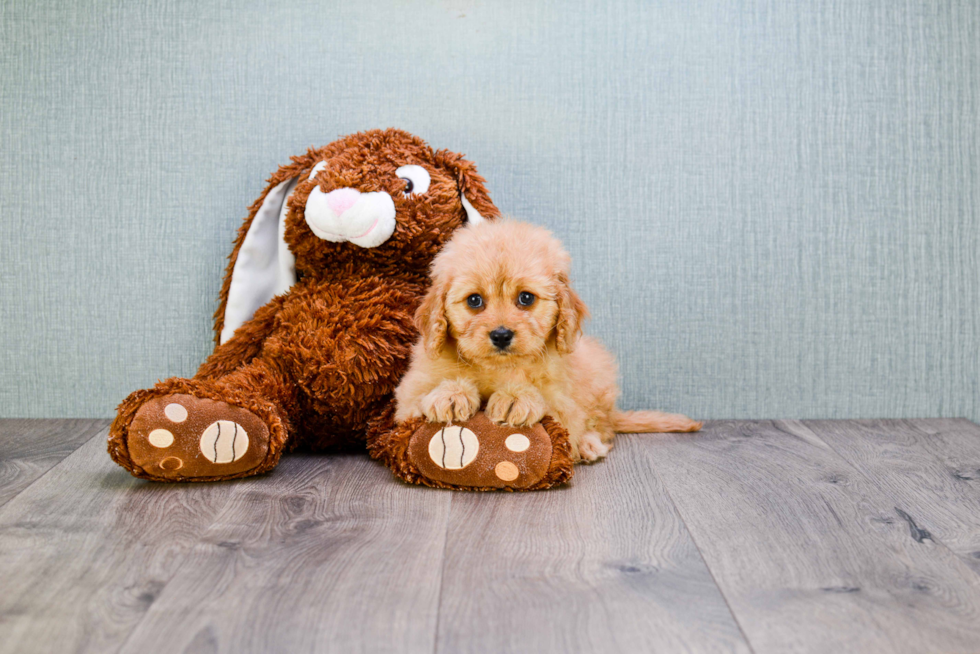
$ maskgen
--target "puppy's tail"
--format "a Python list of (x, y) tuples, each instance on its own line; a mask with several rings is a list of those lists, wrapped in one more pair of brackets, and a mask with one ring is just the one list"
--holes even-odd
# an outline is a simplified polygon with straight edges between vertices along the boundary
[(638, 411), (615, 411), (612, 416), (613, 428), (615, 432), (624, 433), (652, 433), (675, 432), (693, 432), (701, 429), (702, 423), (680, 414), (671, 414), (658, 411), (646, 410)]

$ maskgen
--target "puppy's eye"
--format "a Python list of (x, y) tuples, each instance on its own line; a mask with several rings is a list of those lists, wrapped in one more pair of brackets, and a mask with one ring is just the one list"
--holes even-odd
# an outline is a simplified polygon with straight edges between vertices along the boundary
[(475, 309), (483, 306), (483, 298), (478, 294), (471, 294), (466, 300), (468, 306)]
[(415, 165), (400, 166), (396, 171), (396, 175), (406, 183), (403, 189), (404, 195), (423, 194), (427, 192), (431, 181), (431, 178), (427, 170), (421, 166)]
[(520, 306), (527, 307), (531, 306), (534, 302), (536, 298), (532, 293), (528, 292), (521, 292), (518, 296), (518, 303)]

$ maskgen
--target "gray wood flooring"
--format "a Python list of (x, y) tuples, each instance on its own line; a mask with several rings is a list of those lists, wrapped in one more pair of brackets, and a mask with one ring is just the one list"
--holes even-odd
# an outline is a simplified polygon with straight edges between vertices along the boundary
[(621, 436), (607, 461), (580, 469), (569, 487), (531, 494), (461, 493), (406, 486), (365, 455), (287, 455), (278, 469), (265, 477), (211, 484), (169, 485), (137, 481), (110, 461), (105, 451), (106, 421), (76, 420), (0, 421), (0, 652), (531, 652), (957, 652), (980, 653), (980, 427), (966, 420), (711, 422), (701, 434)]

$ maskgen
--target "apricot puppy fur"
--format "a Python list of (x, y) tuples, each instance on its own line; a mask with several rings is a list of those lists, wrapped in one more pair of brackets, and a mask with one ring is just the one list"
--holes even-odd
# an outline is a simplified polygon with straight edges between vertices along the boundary
[(398, 422), (421, 416), (432, 422), (462, 422), (471, 418), (486, 401), (485, 413), (492, 421), (515, 426), (533, 425), (546, 415), (554, 416), (568, 431), (575, 462), (591, 462), (607, 455), (616, 432), (696, 432), (702, 424), (682, 415), (648, 411), (620, 411), (615, 407), (619, 392), (615, 359), (595, 339), (581, 336), (581, 323), (588, 315), (588, 309), (569, 284), (570, 257), (556, 238), (544, 228), (506, 219), (461, 228), (437, 255), (432, 266), (432, 285), (415, 315), (421, 337), (414, 347), (410, 367), (395, 392)]

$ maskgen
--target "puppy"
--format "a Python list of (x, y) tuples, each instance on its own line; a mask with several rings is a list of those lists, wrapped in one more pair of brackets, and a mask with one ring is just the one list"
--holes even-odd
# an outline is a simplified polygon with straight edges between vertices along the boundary
[(432, 422), (462, 422), (471, 418), (486, 402), (485, 413), (492, 421), (517, 427), (531, 425), (550, 414), (568, 430), (574, 461), (592, 462), (607, 455), (616, 432), (696, 432), (702, 425), (685, 416), (651, 411), (618, 411), (615, 404), (619, 394), (615, 361), (596, 339), (581, 336), (581, 325), (589, 310), (569, 285), (570, 257), (558, 240), (544, 228), (505, 219), (460, 228), (436, 257), (432, 266), (432, 285), (414, 317), (422, 336), (414, 348), (410, 367), (395, 392), (398, 422), (421, 416)]

